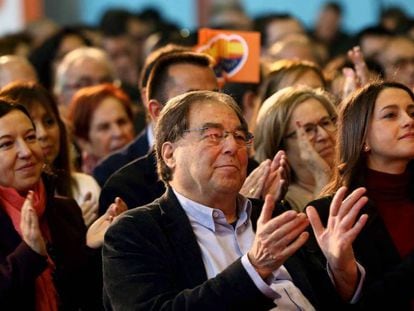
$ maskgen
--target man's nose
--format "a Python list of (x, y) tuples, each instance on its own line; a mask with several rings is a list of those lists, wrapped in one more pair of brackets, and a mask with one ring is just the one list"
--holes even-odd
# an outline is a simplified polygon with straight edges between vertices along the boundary
[(234, 133), (226, 133), (223, 138), (222, 144), (225, 152), (230, 152), (234, 153), (235, 152), (241, 147), (237, 142), (236, 137), (235, 139)]

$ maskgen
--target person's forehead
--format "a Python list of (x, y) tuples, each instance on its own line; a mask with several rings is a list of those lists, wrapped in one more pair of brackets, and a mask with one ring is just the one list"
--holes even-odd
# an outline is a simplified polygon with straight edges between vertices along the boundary
[(94, 78), (98, 77), (98, 78), (110, 76), (110, 71), (107, 64), (93, 59), (84, 59), (77, 62), (70, 66), (67, 72), (67, 77), (89, 77)]
[(217, 100), (204, 100), (195, 102), (190, 106), (188, 118), (189, 123), (192, 127), (195, 124), (199, 126), (205, 123), (216, 123), (224, 125), (224, 126), (229, 125), (237, 126), (241, 123), (239, 118), (236, 112), (228, 105), (221, 101)]
[(170, 80), (169, 88), (167, 90), (170, 98), (183, 93), (190, 91), (199, 90), (218, 91), (218, 85), (217, 80), (212, 69), (208, 67), (201, 66), (193, 64), (177, 64), (170, 67), (168, 73)]
[(69, 69), (73, 71), (75, 70), (79, 71), (80, 70), (84, 70), (82, 71), (89, 70), (85, 68), (91, 68), (103, 70), (108, 71), (109, 69), (109, 64), (103, 59), (98, 59), (89, 57), (87, 58), (82, 58), (73, 62)]
[(375, 104), (375, 108), (376, 110), (388, 105), (404, 103), (413, 103), (413, 101), (410, 96), (405, 90), (398, 88), (392, 87), (388, 87), (390, 88), (386, 88), (380, 92), (379, 93), (376, 100)]
[(108, 96), (101, 101), (100, 105), (96, 107), (96, 108), (93, 112), (93, 118), (91, 118), (97, 122), (107, 122), (110, 120), (116, 119), (120, 116), (125, 116), (127, 115), (126, 110), (122, 104), (117, 98), (110, 96)]
[(398, 55), (414, 57), (414, 42), (409, 41), (409, 40), (398, 39), (390, 42), (388, 49), (387, 48), (386, 53), (389, 57), (394, 56), (400, 56)]
[(38, 80), (37, 79), (36, 74), (32, 67), (29, 65), (23, 62), (14, 62), (4, 66), (2, 71), (6, 76), (10, 77), (11, 82), (15, 80), (34, 81)]
[(30, 116), (31, 114), (32, 119), (44, 117), (42, 116), (46, 115), (51, 115), (53, 114), (50, 108), (46, 106), (47, 105), (39, 101), (34, 101), (29, 110)]
[(319, 100), (315, 98), (309, 98), (304, 101), (300, 103), (293, 109), (292, 114), (291, 123), (295, 123), (298, 119), (305, 123), (308, 122), (318, 122), (321, 117), (324, 117), (329, 115), (327, 110)]
[(191, 81), (195, 82), (201, 78), (206, 79), (204, 78), (212, 79), (214, 76), (214, 80), (216, 80), (213, 70), (209, 67), (198, 64), (192, 63), (176, 63), (178, 64), (173, 64), (168, 67), (168, 73), (170, 77), (174, 78), (175, 82), (186, 77), (191, 77)]
[(22, 129), (26, 131), (33, 128), (31, 121), (28, 116), (27, 116), (21, 111), (15, 109), (4, 115), (0, 119), (0, 137), (6, 135), (14, 134), (18, 133), (22, 131)]

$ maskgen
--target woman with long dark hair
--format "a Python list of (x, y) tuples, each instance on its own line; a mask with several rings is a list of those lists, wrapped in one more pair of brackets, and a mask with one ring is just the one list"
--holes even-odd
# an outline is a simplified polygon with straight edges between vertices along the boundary
[(346, 186), (349, 192), (358, 187), (365, 187), (369, 201), (361, 212), (368, 214), (368, 221), (353, 245), (356, 258), (366, 269), (365, 289), (360, 302), (365, 310), (376, 309), (387, 310), (413, 310), (414, 288), (414, 173), (413, 169), (414, 149), (414, 96), (411, 90), (403, 84), (389, 82), (374, 82), (354, 92), (341, 105), (338, 121), (337, 155), (333, 178), (324, 191), (324, 197), (309, 204), (316, 207), (322, 219), (326, 221), (329, 211), (329, 204), (334, 193), (342, 186)]
[(70, 151), (66, 127), (59, 114), (56, 102), (53, 96), (44, 88), (39, 84), (31, 82), (16, 82), (8, 85), (0, 91), (0, 96), (9, 98), (25, 106), (36, 126), (36, 134), (43, 152), (46, 165), (50, 172), (56, 175), (55, 180), (55, 190), (58, 195), (74, 198), (82, 210), (86, 225), (90, 225), (97, 217), (98, 201), (100, 193), (100, 187), (92, 176), (74, 171), (71, 166)]

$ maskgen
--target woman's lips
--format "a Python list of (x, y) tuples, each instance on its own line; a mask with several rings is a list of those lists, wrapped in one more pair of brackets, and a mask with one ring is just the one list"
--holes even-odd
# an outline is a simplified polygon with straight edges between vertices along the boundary
[(326, 147), (322, 149), (318, 152), (320, 156), (325, 156), (329, 155), (333, 153), (334, 149), (332, 146), (327, 146), (329, 147)]
[(412, 138), (410, 139), (414, 138), (414, 132), (409, 132), (405, 134), (400, 137), (399, 139), (405, 139), (410, 138), (408, 139)]
[(27, 163), (23, 165), (16, 169), (19, 171), (27, 171), (33, 169), (35, 167), (35, 163), (31, 162)]

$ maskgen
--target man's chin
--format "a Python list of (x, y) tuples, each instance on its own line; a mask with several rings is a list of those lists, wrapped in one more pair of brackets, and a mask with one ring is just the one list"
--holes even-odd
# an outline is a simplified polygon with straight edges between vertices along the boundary
[(230, 181), (221, 182), (219, 183), (217, 188), (221, 190), (221, 192), (230, 193), (238, 193), (240, 190), (242, 186), (242, 182), (241, 184), (240, 180), (228, 180)]

